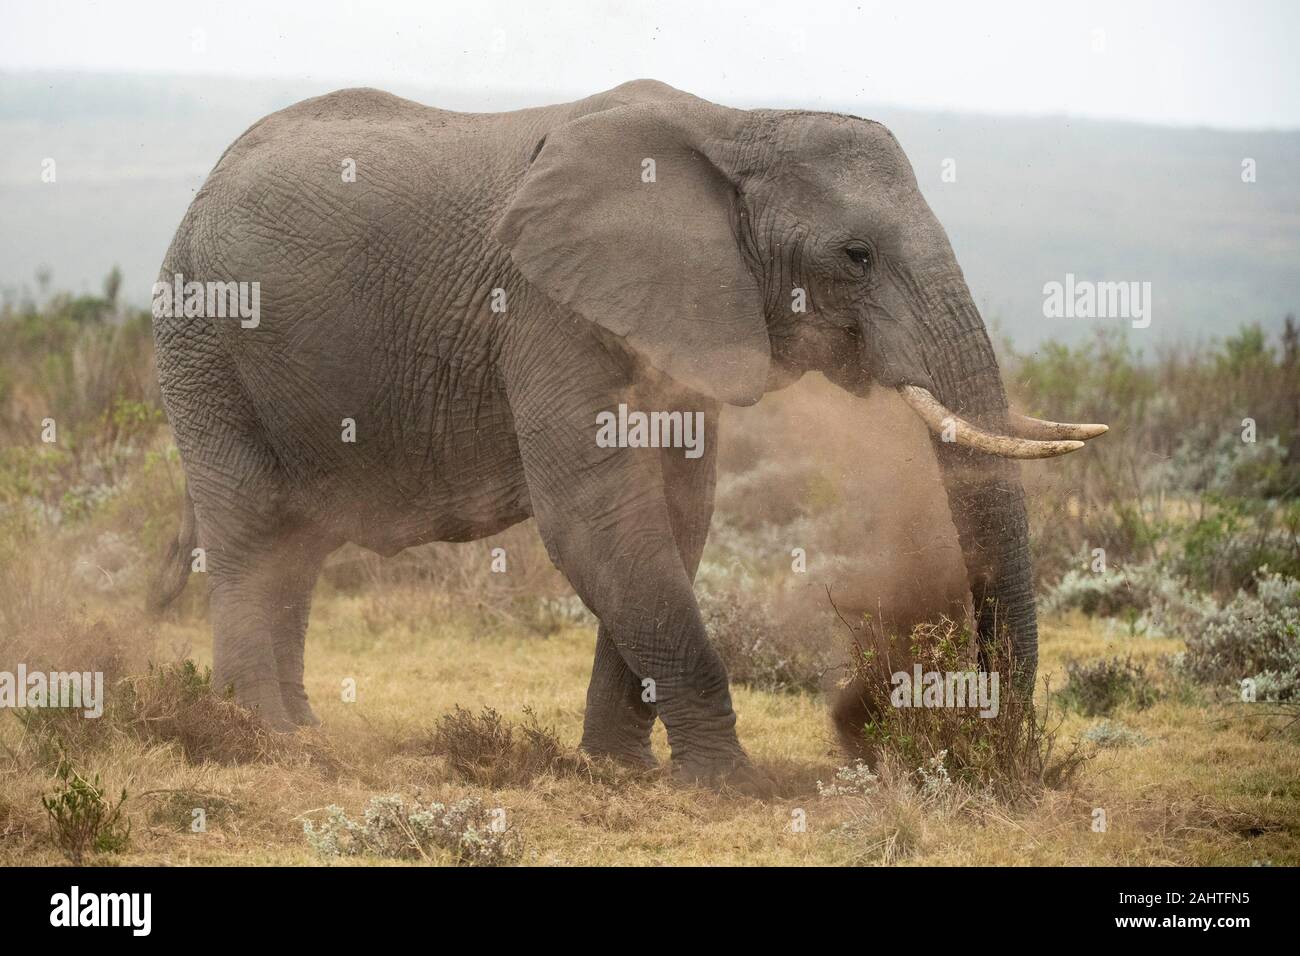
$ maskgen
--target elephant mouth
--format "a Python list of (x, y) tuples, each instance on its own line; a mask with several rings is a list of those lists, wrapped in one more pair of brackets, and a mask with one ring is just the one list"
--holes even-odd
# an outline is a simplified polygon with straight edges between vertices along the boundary
[(928, 389), (915, 385), (898, 386), (899, 394), (931, 431), (942, 439), (986, 454), (1013, 459), (1043, 459), (1067, 454), (1083, 447), (1086, 441), (1106, 433), (1109, 426), (1102, 424), (1081, 424), (1052, 422), (1011, 413), (1007, 417), (1008, 434), (990, 432), (958, 416), (937, 400)]

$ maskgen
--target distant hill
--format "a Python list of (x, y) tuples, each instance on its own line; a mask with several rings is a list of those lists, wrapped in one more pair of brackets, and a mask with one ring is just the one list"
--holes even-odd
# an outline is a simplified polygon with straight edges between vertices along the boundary
[[(1043, 284), (1072, 273), (1080, 279), (1152, 282), (1155, 321), (1142, 335), (1152, 342), (1225, 334), (1247, 320), (1275, 328), (1288, 312), (1300, 311), (1300, 131), (1229, 132), (1043, 117), (1018, 118), (905, 111), (852, 102), (730, 103), (734, 106), (796, 106), (856, 113), (889, 124), (908, 152), (926, 197), (944, 223), (984, 315), (1021, 348), (1048, 338), (1076, 339), (1090, 328), (1089, 321), (1043, 318)], [(332, 83), (169, 76), (0, 73), (0, 294), (12, 297), (34, 289), (37, 269), (49, 268), (53, 289), (96, 290), (114, 263), (124, 271), (126, 299), (144, 305), (166, 246), (187, 204), (224, 148), (256, 119), (289, 103), (336, 88)], [(440, 90), (393, 87), (391, 91), (431, 105), (462, 110), (498, 110), (570, 99), (595, 91), (545, 92)], [(1241, 182), (1241, 163), (1246, 156), (1256, 161), (1257, 182)], [(57, 182), (41, 182), (42, 160), (56, 160)], [(941, 182), (942, 163), (955, 159), (956, 182)]]

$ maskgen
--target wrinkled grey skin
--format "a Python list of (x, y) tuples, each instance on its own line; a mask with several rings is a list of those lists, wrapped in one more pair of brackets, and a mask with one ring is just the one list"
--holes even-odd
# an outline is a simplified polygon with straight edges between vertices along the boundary
[[(666, 725), (675, 772), (687, 780), (742, 782), (754, 776), (737, 738), (726, 670), (708, 641), (691, 588), (712, 513), (719, 404), (746, 404), (814, 369), (858, 395), (877, 385), (920, 384), (956, 413), (987, 424), (1003, 420), (1007, 405), (990, 341), (943, 230), (922, 197), (906, 157), (887, 128), (855, 117), (810, 112), (724, 109), (652, 81), (637, 81), (575, 103), (501, 114), (446, 113), (373, 90), (347, 90), (301, 103), (261, 120), (228, 149), (193, 202), (166, 257), (161, 278), (261, 282), (261, 325), (251, 330), (228, 318), (155, 319), (159, 377), (188, 478), (187, 515), (157, 590), (160, 605), (180, 591), (195, 538), (207, 553), (214, 635), (214, 677), (277, 729), (315, 722), (303, 688), (304, 637), (313, 585), (325, 556), (348, 541), (388, 555), (421, 542), (477, 540), (534, 515), (552, 558), (600, 621), (582, 739), (585, 750), (647, 764), (654, 717)], [(1022, 676), (1034, 670), (1037, 640), (1022, 489), (1012, 464), (935, 442), (986, 641), (997, 621), (1010, 627)], [(597, 448), (596, 414), (625, 401), (634, 408), (704, 410), (707, 453), (688, 460), (681, 450)], [(342, 419), (356, 420), (356, 443), (341, 442)], [(792, 311), (793, 288), (807, 290), (807, 312)], [(356, 160), (356, 182), (343, 182), (341, 162)], [(505, 290), (506, 312), (491, 311), (493, 290)], [(655, 702), (643, 702), (643, 678), (654, 680)]]

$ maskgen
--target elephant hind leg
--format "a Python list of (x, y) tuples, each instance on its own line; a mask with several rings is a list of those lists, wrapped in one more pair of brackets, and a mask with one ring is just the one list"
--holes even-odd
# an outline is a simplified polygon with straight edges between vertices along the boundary
[[(257, 712), (269, 726), (283, 731), (313, 720), (302, 687), (303, 643), (312, 589), (329, 545), (308, 517), (297, 509), (291, 483), (268, 444), (266, 432), (213, 325), (190, 319), (183, 323), (164, 323), (158, 328), (160, 381), (187, 475), (187, 493), (192, 501), (198, 542), (206, 556), (213, 638), (213, 685), (220, 693), (231, 687), (238, 702)], [(196, 362), (202, 360), (203, 388), (193, 386)]]
[(278, 596), (274, 604), (271, 634), (281, 699), (288, 719), (298, 726), (318, 726), (320, 722), (310, 706), (304, 685), (305, 642), (313, 592), (324, 557), (324, 551), (301, 539), (297, 541), (279, 543), (275, 549), (284, 556), (276, 586)]
[(303, 687), (304, 643), (312, 592), (323, 557), (323, 550), (310, 546), (301, 535), (281, 535), (236, 547), (226, 546), (211, 556), (211, 602), (214, 637), (214, 685), (221, 691), (232, 687), (236, 701), (257, 713), (274, 730), (291, 730), (296, 726), (317, 724)]
[(294, 727), (282, 700), (275, 649), (272, 636), (277, 618), (278, 589), (274, 586), (275, 575), (264, 555), (221, 555), (214, 552), (210, 564), (211, 598), (210, 602), (213, 630), (213, 684), (219, 693), (233, 692), (236, 702), (257, 714), (270, 729), (286, 731)]

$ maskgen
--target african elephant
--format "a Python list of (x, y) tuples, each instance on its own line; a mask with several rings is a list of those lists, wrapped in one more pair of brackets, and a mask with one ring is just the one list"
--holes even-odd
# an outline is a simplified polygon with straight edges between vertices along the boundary
[[(250, 323), (195, 307), (154, 310), (159, 382), (187, 475), (185, 516), (155, 589), (159, 607), (183, 588), (195, 542), (206, 551), (214, 635), (214, 678), (276, 729), (316, 722), (303, 688), (304, 640), (313, 586), (325, 556), (348, 541), (388, 556), (423, 541), (472, 541), (534, 516), (551, 558), (600, 621), (581, 741), (587, 752), (645, 764), (655, 716), (666, 726), (675, 778), (743, 784), (757, 776), (738, 741), (726, 670), (706, 636), (692, 588), (712, 514), (720, 404), (745, 405), (815, 369), (856, 395), (875, 385), (899, 390), (931, 429), (985, 640), (997, 621), (1011, 630), (1021, 679), (1035, 671), (1037, 637), (1023, 492), (1012, 459), (1060, 455), (1103, 429), (1010, 417), (993, 349), (944, 231), (922, 197), (906, 156), (886, 127), (851, 116), (792, 110), (738, 110), (718, 106), (654, 81), (636, 81), (573, 103), (490, 115), (441, 111), (371, 89), (350, 89), (302, 102), (258, 121), (226, 151), (194, 199), (166, 255), (159, 284), (258, 282), (261, 314)], [(602, 412), (680, 412), (702, 429), (695, 454), (666, 442), (597, 442)]]

